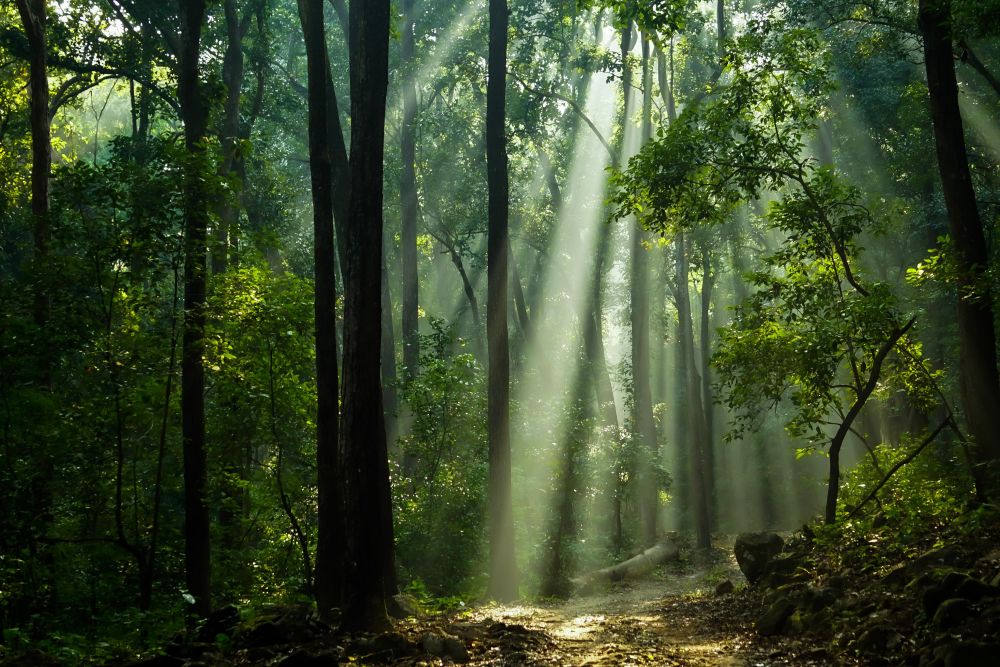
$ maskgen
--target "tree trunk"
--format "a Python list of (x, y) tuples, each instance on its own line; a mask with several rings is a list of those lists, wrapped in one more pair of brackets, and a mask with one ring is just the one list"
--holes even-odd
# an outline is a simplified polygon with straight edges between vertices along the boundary
[(389, 282), (389, 276), (385, 252), (385, 241), (383, 238), (382, 273), (382, 326), (381, 367), (382, 385), (386, 430), (387, 450), (394, 450), (399, 433), (398, 428), (399, 407), (397, 389), (397, 370), (395, 352), (395, 336), (393, 320), (393, 310)]
[[(634, 412), (633, 425), (634, 437), (644, 455), (645, 465), (640, 477), (641, 509), (643, 524), (643, 536), (646, 544), (651, 544), (657, 539), (658, 489), (655, 479), (656, 460), (659, 453), (652, 407), (650, 368), (648, 261), (643, 242), (647, 235), (634, 219), (630, 219), (631, 227), (631, 265), (630, 300), (631, 352)], [(651, 135), (652, 82), (649, 41), (642, 35), (643, 94), (642, 141), (647, 141)], [(625, 94), (630, 95), (630, 89), (626, 89)]]
[(335, 304), (335, 273), (333, 171), (330, 146), (328, 75), (322, 4), (313, 0), (299, 0), (298, 7), (306, 46), (309, 126), (309, 145), (314, 227), (316, 371), (317, 387), (317, 454), (318, 530), (314, 589), (320, 614), (326, 618), (342, 597), (345, 540), (343, 518), (342, 478), (338, 453), (338, 376)]
[(185, 564), (187, 590), (195, 599), (193, 611), (200, 616), (206, 617), (211, 610), (210, 587), (210, 536), (209, 515), (205, 493), (207, 473), (204, 394), (205, 390), (204, 351), (208, 209), (208, 197), (202, 172), (206, 168), (204, 144), (208, 112), (199, 79), (200, 40), (205, 13), (205, 0), (179, 1), (181, 40), (179, 58), (178, 96), (184, 125), (185, 142), (189, 157), (185, 169), (184, 226), (185, 230), (184, 305), (184, 329), (182, 343), (182, 367), (181, 398), (185, 499)]
[(698, 548), (706, 549), (711, 547), (711, 535), (710, 516), (706, 485), (704, 445), (704, 415), (701, 402), (700, 385), (696, 368), (692, 315), (689, 291), (689, 278), (686, 236), (681, 233), (676, 238), (677, 285), (678, 343), (683, 349), (683, 358), (678, 379), (684, 386), (685, 403), (678, 407), (685, 411), (687, 431), (678, 434), (689, 444), (688, 458), (689, 470), (689, 491)]
[[(50, 125), (48, 112), (49, 94), (47, 71), (46, 0), (17, 0), (16, 4), (29, 44), (29, 84), (28, 88), (32, 155), (31, 180), (31, 207), (34, 224), (34, 257), (39, 273), (36, 277), (34, 301), (34, 320), (41, 333), (47, 324), (50, 306), (50, 299), (42, 275), (48, 254), (49, 234), (49, 177), (51, 166), (51, 148)], [(42, 373), (47, 376), (47, 371), (43, 369)], [(43, 348), (42, 355), (47, 356)]]
[[(919, 23), (923, 36), (926, 67), (939, 167), (958, 270), (957, 285), (959, 295), (957, 313), (960, 354), (960, 388), (970, 434), (974, 438), (975, 476), (980, 496), (996, 497), (997, 479), (989, 479), (989, 469), (1000, 457), (1000, 381), (997, 368), (996, 339), (992, 299), (985, 274), (989, 265), (989, 254), (969, 168), (954, 65), (952, 45), (950, 0), (919, 0)], [(976, 291), (974, 298), (967, 295), (970, 290)]]
[[(247, 20), (241, 21), (237, 9), (236, 0), (225, 0), (223, 7), (227, 39), (222, 68), (222, 80), (226, 90), (220, 136), (222, 159), (220, 174), (227, 179), (239, 181), (241, 173), (237, 168), (239, 141), (240, 102), (244, 75), (243, 38), (249, 25)], [(215, 228), (214, 241), (211, 251), (212, 269), (213, 274), (226, 273), (229, 261), (230, 232), (235, 229), (239, 214), (238, 193), (234, 197), (220, 197), (218, 208), (218, 222)], [(242, 190), (242, 182), (237, 189)]]
[(350, 6), (351, 104), (350, 209), (345, 231), (343, 396), (340, 440), (345, 462), (345, 505), (348, 569), (346, 606), (342, 624), (347, 629), (382, 629), (390, 626), (385, 601), (396, 592), (390, 574), (394, 568), (392, 515), (384, 415), (380, 376), (384, 134), (388, 75), (388, 47), (390, 23), (389, 0), (370, 0)]
[(579, 592), (584, 593), (588, 592), (601, 582), (616, 582), (631, 578), (636, 578), (649, 573), (659, 565), (669, 560), (678, 559), (680, 552), (678, 547), (673, 541), (664, 541), (650, 547), (641, 553), (618, 564), (592, 572), (572, 580), (573, 587)]
[(489, 210), (487, 261), (488, 270), (487, 337), (489, 364), (488, 381), (489, 501), (489, 573), (488, 596), (501, 601), (514, 600), (518, 595), (517, 571), (515, 557), (511, 483), (511, 459), (509, 429), (509, 357), (507, 314), (508, 294), (508, 263), (509, 181), (506, 139), (506, 76), (509, 15), (506, 0), (489, 0), (489, 38), (486, 133)]
[(704, 444), (703, 448), (705, 493), (709, 509), (709, 515), (713, 523), (717, 518), (716, 512), (715, 475), (715, 438), (714, 402), (711, 375), (711, 307), (714, 278), (712, 274), (711, 261), (708, 249), (703, 247), (702, 260), (702, 275), (700, 325), (701, 400), (704, 419)]
[(402, 317), (403, 361), (405, 377), (412, 379), (417, 372), (419, 362), (417, 240), (418, 205), (415, 170), (415, 143), (417, 112), (417, 97), (413, 71), (414, 63), (414, 0), (403, 0), (402, 5), (404, 21), (400, 45), (400, 65), (404, 73), (402, 82), (403, 116), (400, 134), (402, 162), (400, 180), (400, 201), (402, 216), (401, 239), (402, 271)]

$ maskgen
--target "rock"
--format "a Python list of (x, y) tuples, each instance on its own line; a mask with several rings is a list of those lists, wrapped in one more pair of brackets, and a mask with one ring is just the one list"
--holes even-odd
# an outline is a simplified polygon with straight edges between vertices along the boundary
[(464, 663), (469, 661), (470, 657), (464, 642), (454, 637), (427, 632), (421, 639), (420, 644), (424, 652), (432, 656), (444, 659), (449, 657), (453, 662), (460, 663)]
[(715, 595), (722, 596), (730, 594), (735, 590), (735, 586), (731, 581), (727, 579), (719, 583), (715, 588)]
[(967, 576), (958, 586), (956, 590), (956, 596), (965, 599), (973, 601), (977, 601), (987, 597), (996, 597), (1000, 592), (997, 588), (972, 577)]
[(196, 641), (203, 642), (215, 642), (219, 635), (231, 636), (241, 621), (239, 610), (234, 605), (227, 605), (213, 612), (204, 622), (198, 631)]
[(767, 571), (769, 564), (784, 546), (784, 540), (774, 532), (759, 532), (757, 533), (742, 533), (737, 537), (734, 547), (735, 555), (740, 568), (744, 575), (752, 585), (761, 579)]
[(400, 619), (419, 616), (420, 612), (420, 607), (418, 601), (413, 596), (406, 594), (399, 594), (392, 596), (390, 603), (387, 606), (387, 610), (393, 618)]
[(456, 638), (452, 637), (445, 637), (444, 642), (444, 647), (445, 657), (450, 657), (455, 663), (465, 663), (469, 662), (470, 658), (468, 651), (465, 644)]
[(1000, 652), (1000, 644), (988, 644), (976, 642), (961, 642), (946, 647), (941, 653), (943, 660), (944, 667), (980, 667), (995, 663)]
[(803, 598), (806, 610), (813, 613), (826, 608), (834, 604), (841, 597), (842, 592), (837, 589), (830, 587), (818, 587), (809, 585), (803, 590)]
[(177, 656), (159, 655), (136, 662), (132, 663), (127, 667), (181, 667), (185, 661)]
[(285, 634), (276, 622), (270, 621), (256, 623), (251, 629), (249, 629), (243, 642), (247, 647), (266, 647), (286, 643), (288, 640)]
[(998, 572), (993, 578), (990, 582), (990, 586), (994, 587), (995, 588), (1000, 588), (1000, 572)]
[(937, 549), (933, 549), (926, 552), (912, 561), (909, 566), (911, 570), (914, 574), (923, 572), (934, 567), (953, 567), (959, 563), (960, 559), (960, 554), (958, 548), (953, 545), (948, 545)]
[(768, 636), (780, 634), (784, 628), (785, 624), (795, 611), (796, 607), (791, 601), (783, 597), (774, 602), (757, 622), (756, 627), (758, 633), (764, 636)]
[(875, 626), (862, 633), (855, 643), (855, 647), (859, 652), (866, 653), (877, 653), (895, 648), (901, 643), (902, 639), (901, 635), (890, 627), (886, 626)]
[(342, 652), (335, 649), (325, 649), (319, 650), (301, 649), (292, 653), (283, 659), (276, 663), (277, 667), (337, 667)]
[(954, 598), (943, 601), (934, 614), (933, 619), (933, 624), (940, 628), (950, 628), (955, 626), (970, 617), (973, 613), (972, 605), (968, 600), (957, 598)]
[(3, 662), (4, 667), (58, 667), (61, 663), (58, 659), (40, 650), (32, 648), (26, 651), (19, 656)]
[(395, 632), (387, 632), (373, 638), (370, 645), (372, 650), (377, 653), (391, 653), (393, 659), (399, 658), (405, 656), (410, 655), (416, 652), (416, 648), (402, 634)]

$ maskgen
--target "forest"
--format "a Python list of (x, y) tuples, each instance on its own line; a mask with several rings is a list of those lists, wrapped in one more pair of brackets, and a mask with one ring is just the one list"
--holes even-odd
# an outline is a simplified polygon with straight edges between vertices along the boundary
[(0, 665), (6, 666), (631, 665), (992, 665), (1000, 651), (1000, 384), (997, 337), (1000, 266), (1000, 0), (5, 0), (0, 6)]

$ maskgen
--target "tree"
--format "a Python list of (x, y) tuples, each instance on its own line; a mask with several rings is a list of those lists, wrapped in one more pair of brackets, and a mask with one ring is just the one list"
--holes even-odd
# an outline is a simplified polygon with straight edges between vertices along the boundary
[(350, 206), (345, 232), (343, 389), (340, 440), (344, 460), (347, 573), (343, 625), (348, 628), (383, 628), (389, 625), (385, 600), (395, 593), (390, 575), (394, 567), (392, 514), (380, 368), (381, 339), (384, 123), (388, 80), (388, 47), (390, 19), (389, 0), (375, 0), (350, 6), (351, 111)]
[[(34, 222), (34, 246), (35, 260), (39, 268), (43, 268), (48, 253), (49, 233), (49, 175), (51, 167), (51, 145), (49, 111), (49, 90), (47, 66), (46, 0), (17, 0), (16, 5), (29, 43), (29, 100), (32, 162), (31, 171), (31, 205)], [(43, 277), (36, 280), (34, 320), (40, 331), (44, 328), (48, 319), (49, 299)]]
[(404, 19), (400, 48), (401, 65), (404, 70), (402, 85), (403, 115), (400, 137), (402, 164), (400, 176), (400, 201), (402, 216), (401, 243), (402, 265), (402, 321), (403, 363), (407, 377), (412, 378), (417, 370), (419, 357), (418, 310), (419, 280), (417, 270), (417, 233), (418, 205), (415, 168), (417, 105), (416, 86), (412, 70), (414, 63), (414, 0), (404, 0), (402, 8)]
[(996, 470), (991, 469), (1000, 459), (1000, 377), (997, 367), (996, 338), (991, 291), (985, 276), (989, 266), (989, 254), (968, 162), (952, 49), (952, 4), (950, 0), (921, 0), (919, 4), (919, 23), (924, 39), (924, 52), (938, 162), (954, 251), (958, 292), (957, 317), (960, 356), (959, 371), (961, 396), (970, 432), (975, 442), (975, 476), (980, 494), (992, 497), (996, 492)]
[(489, 544), (490, 554), (488, 594), (495, 599), (505, 601), (515, 599), (518, 594), (512, 507), (509, 398), (508, 293), (508, 260), (509, 184), (506, 133), (506, 90), (507, 46), (509, 18), (506, 0), (489, 0), (490, 26), (488, 64), (486, 136), (487, 177), (489, 192), (489, 222), (487, 248), (488, 286), (487, 309), (487, 339), (489, 363), (488, 396), (489, 474)]
[(205, 0), (181, 0), (178, 5), (181, 27), (178, 57), (178, 92), (188, 158), (185, 165), (184, 233), (185, 239), (184, 290), (184, 322), (181, 370), (181, 400), (184, 460), (185, 504), (185, 567), (188, 592), (194, 597), (194, 612), (203, 617), (208, 615), (211, 607), (211, 564), (209, 515), (206, 497), (207, 466), (205, 430), (205, 383), (204, 354), (205, 346), (206, 264), (208, 219), (206, 182), (203, 176), (208, 109), (199, 76), (199, 59), (201, 55), (201, 34), (205, 13)]
[(335, 291), (335, 254), (333, 228), (333, 177), (329, 131), (328, 65), (326, 52), (323, 7), (318, 0), (298, 0), (299, 15), (305, 40), (308, 76), (309, 146), (313, 206), (317, 408), (317, 451), (318, 535), (316, 561), (315, 592), (320, 613), (327, 616), (341, 597), (344, 539), (342, 480), (338, 458), (338, 378)]

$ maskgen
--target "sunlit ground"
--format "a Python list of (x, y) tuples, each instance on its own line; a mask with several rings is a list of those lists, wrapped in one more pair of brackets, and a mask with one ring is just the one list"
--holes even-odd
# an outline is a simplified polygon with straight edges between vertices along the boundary
[(716, 578), (726, 576), (736, 582), (743, 582), (732, 559), (713, 569), (678, 572), (669, 567), (647, 579), (616, 584), (597, 594), (572, 598), (566, 602), (550, 601), (478, 608), (472, 614), (476, 622), (498, 622), (542, 633), (551, 640), (542, 656), (529, 656), (529, 664), (610, 666), (615, 665), (682, 665), (713, 666), (746, 665), (747, 649), (753, 640), (745, 633), (718, 627), (704, 616)]

